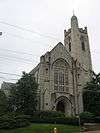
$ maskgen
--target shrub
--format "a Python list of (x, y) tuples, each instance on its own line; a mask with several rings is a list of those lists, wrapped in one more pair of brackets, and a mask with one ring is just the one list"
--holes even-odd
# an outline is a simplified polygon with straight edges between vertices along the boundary
[(34, 113), (31, 117), (31, 122), (38, 123), (52, 123), (63, 124), (78, 125), (78, 118), (74, 117), (66, 117), (64, 113), (53, 111), (54, 112), (50, 111), (37, 111), (39, 112), (34, 112)]
[(66, 117), (64, 118), (57, 118), (57, 122), (56, 120), (57, 124), (62, 124), (75, 125), (79, 125), (79, 119), (75, 117)]
[(0, 116), (0, 129), (8, 129), (22, 127), (26, 126), (30, 124), (28, 119), (27, 116), (23, 115), (18, 115), (17, 113), (17, 115), (13, 113), (8, 113), (10, 114), (7, 114)]
[(95, 115), (92, 113), (88, 112), (84, 112), (80, 114), (80, 116), (81, 124), (86, 123), (92, 123), (96, 120), (93, 119), (95, 119)]
[(84, 113), (80, 113), (80, 118), (83, 119), (90, 119), (96, 116), (92, 113), (88, 112), (82, 112)]
[(52, 111), (37, 111), (38, 112), (34, 112), (32, 115), (33, 117), (38, 118), (54, 118), (61, 117), (65, 117), (65, 114), (60, 112)]
[(39, 123), (50, 123), (63, 124), (76, 125), (78, 125), (78, 118), (43, 118), (45, 119), (40, 118), (36, 118), (34, 119), (30, 122)]
[(94, 122), (96, 123), (100, 123), (100, 116), (96, 116), (95, 118), (94, 116)]

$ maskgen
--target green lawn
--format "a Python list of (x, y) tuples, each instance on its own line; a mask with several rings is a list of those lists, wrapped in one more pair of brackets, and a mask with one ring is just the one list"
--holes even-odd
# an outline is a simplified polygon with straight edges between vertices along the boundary
[(59, 132), (57, 133), (79, 133), (79, 127), (75, 126), (64, 125), (52, 124), (30, 124), (32, 125), (24, 128), (13, 129), (7, 130), (0, 130), (0, 133), (53, 133), (53, 128), (56, 127), (57, 128)]

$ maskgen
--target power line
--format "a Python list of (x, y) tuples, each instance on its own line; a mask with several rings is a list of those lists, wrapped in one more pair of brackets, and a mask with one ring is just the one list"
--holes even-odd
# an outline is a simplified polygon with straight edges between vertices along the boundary
[(33, 64), (33, 63), (28, 61), (26, 62), (27, 61), (17, 60), (13, 60), (9, 58), (5, 57), (0, 57), (2, 59), (3, 59), (16, 62), (18, 63), (19, 62), (26, 64), (34, 65)]
[(0, 55), (0, 58), (4, 57), (9, 58), (11, 58), (21, 60), (32, 63), (34, 62), (28, 59), (16, 57), (10, 56), (6, 55), (8, 56)]
[[(19, 39), (23, 39), (29, 41), (30, 41), (37, 44), (41, 44), (41, 42), (35, 42), (34, 40), (21, 36), (13, 34), (9, 34), (8, 32), (8, 35), (19, 38)], [(0, 50), (4, 50), (14, 52), (21, 54), (23, 54), (32, 55), (33, 57), (33, 54), (24, 52), (20, 52), (11, 50), (2, 49)], [(98, 51), (91, 51), (91, 53), (93, 53), (100, 54), (100, 52)], [(47, 45), (46, 43), (45, 45)], [(44, 43), (43, 42), (43, 44), (44, 44)]]
[(0, 71), (1, 74), (8, 75), (17, 76), (21, 77), (22, 76), (17, 74), (11, 73), (9, 73)]
[(0, 48), (1, 51), (6, 51), (14, 53), (23, 54), (27, 55), (34, 56), (33, 54), (24, 52), (21, 52), (13, 50)]
[(9, 80), (19, 80), (17, 79), (12, 79), (8, 78), (10, 79), (3, 77), (0, 76), (0, 79)]
[[(7, 51), (12, 53), (16, 53), (20, 54), (24, 55), (23, 54), (27, 55), (34, 56), (33, 54), (24, 52), (21, 52), (13, 50), (0, 48), (0, 51)], [(100, 54), (100, 52), (91, 51), (94, 53)], [(16, 58), (17, 58), (17, 57), (16, 56)], [(24, 59), (23, 58), (23, 60), (24, 60)]]
[[(35, 56), (31, 53), (21, 52), (13, 50), (0, 48), (0, 51), (6, 51), (14, 53), (23, 54), (33, 56)], [(93, 53), (100, 54), (100, 52), (92, 51)]]
[(27, 38), (26, 38), (22, 36), (11, 34), (8, 33), (8, 35), (16, 38), (16, 37), (20, 39), (24, 39), (25, 40), (30, 41), (36, 45), (37, 44), (39, 44), (40, 46), (40, 44), (49, 46), (50, 44), (49, 45), (45, 43), (37, 42), (38, 41), (35, 42), (34, 40)]
[(57, 40), (60, 40), (54, 37), (45, 35), (40, 33), (36, 31), (30, 30), (19, 26), (7, 23), (8, 22), (1, 21), (0, 23), (2, 23), (2, 24), (10, 26), (21, 30), (30, 32), (34, 34), (36, 34), (43, 37), (47, 38), (51, 38), (51, 39), (59, 41)]
[[(51, 45), (46, 43), (42, 43), (38, 41), (37, 43), (37, 41), (35, 42), (34, 40), (27, 38), (25, 38), (25, 37), (13, 34), (9, 34), (8, 32), (8, 35), (19, 38), (20, 39), (22, 39), (27, 40), (33, 42), (36, 46), (36, 44), (40, 44), (45, 45), (51, 47)], [(15, 52), (21, 54), (25, 54), (33, 56), (33, 54), (31, 53), (21, 52), (10, 50), (6, 50), (8, 51)], [(4, 50), (4, 49), (3, 48), (3, 50)]]
[[(5, 63), (4, 59), (1, 59), (0, 61), (3, 65), (4, 62), (7, 66), (7, 64), (15, 65), (13, 66), (17, 65), (15, 64), (16, 62), (18, 66), (24, 67), (24, 69), (27, 64), (29, 66), (30, 64), (33, 68), (34, 66), (35, 65), (28, 63), (22, 62), (22, 63), (15, 61), (13, 62), (15, 63), (11, 63), (14, 61), (12, 60), (8, 60), (7, 58)], [(38, 63), (37, 62), (37, 64), (38, 64)]]
[(28, 40), (26, 41), (31, 41), (33, 43), (37, 44), (41, 44), (41, 42), (35, 42), (34, 40), (21, 36), (13, 34), (10, 34), (8, 33), (9, 36), (15, 37), (21, 39)]
[[(10, 34), (8, 32), (8, 35), (19, 38), (20, 39), (22, 39), (30, 41), (36, 44), (41, 44), (41, 42), (36, 42), (38, 41), (35, 42), (34, 40), (23, 37), (18, 35)], [(24, 54), (32, 56), (35, 56), (31, 53), (21, 52), (13, 50), (5, 49), (0, 48), (0, 50), (11, 52), (15, 53)], [(46, 45), (50, 47), (51, 45), (49, 43), (49, 45), (45, 43), (42, 43), (42, 45)]]
[[(26, 31), (37, 34), (44, 37), (51, 38), (58, 41), (60, 39), (58, 39), (54, 37), (48, 36), (35, 31), (30, 30), (22, 27), (11, 24), (7, 23), (8, 22), (1, 21), (0, 23), (11, 26), (18, 29)], [(17, 37), (23, 39), (33, 41), (31, 39), (25, 38), (21, 36), (17, 35), (9, 34), (12, 36)], [(91, 51), (94, 53), (100, 53), (100, 52)], [(37, 42), (36, 41), (36, 43), (37, 43)], [(30, 54), (29, 53), (29, 55), (30, 55)]]

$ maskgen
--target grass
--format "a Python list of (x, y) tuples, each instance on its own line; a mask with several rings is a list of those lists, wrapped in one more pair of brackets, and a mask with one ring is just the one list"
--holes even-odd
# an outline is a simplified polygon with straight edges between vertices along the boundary
[(30, 126), (22, 128), (15, 129), (5, 130), (0, 130), (0, 133), (53, 133), (53, 130), (55, 126), (58, 130), (58, 133), (79, 133), (79, 127), (75, 126), (64, 125), (52, 124), (31, 124)]

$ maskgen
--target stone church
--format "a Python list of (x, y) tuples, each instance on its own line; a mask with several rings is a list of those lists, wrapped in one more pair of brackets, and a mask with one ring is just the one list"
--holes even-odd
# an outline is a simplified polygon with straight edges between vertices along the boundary
[(87, 27), (83, 28), (79, 28), (78, 21), (77, 17), (74, 14), (71, 19), (71, 28), (66, 31), (65, 29), (64, 32), (64, 45), (60, 42), (50, 51), (45, 53), (45, 54), (40, 57), (40, 62), (30, 73), (35, 75), (37, 81), (39, 85), (38, 90), (38, 94), (37, 98), (38, 102), (37, 109), (40, 110), (45, 110), (60, 111), (65, 113), (69, 115), (73, 114), (74, 115), (78, 114), (83, 111), (83, 110), (82, 90), (86, 82), (90, 81), (91, 77), (92, 66), (91, 61), (91, 57), (89, 43), (88, 35), (87, 31)]

